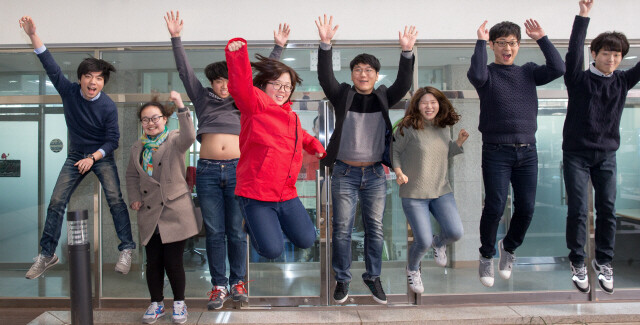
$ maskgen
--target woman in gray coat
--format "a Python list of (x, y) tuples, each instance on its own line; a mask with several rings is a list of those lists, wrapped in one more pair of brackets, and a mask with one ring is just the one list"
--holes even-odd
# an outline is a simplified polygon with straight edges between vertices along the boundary
[(143, 133), (140, 139), (131, 148), (130, 159), (126, 174), (127, 190), (131, 208), (138, 211), (138, 225), (141, 242), (145, 247), (147, 259), (147, 282), (151, 298), (151, 304), (143, 316), (143, 323), (153, 323), (164, 314), (163, 294), (164, 276), (165, 270), (169, 279), (174, 296), (173, 313), (173, 323), (186, 323), (188, 312), (184, 303), (185, 277), (182, 257), (186, 239), (199, 233), (199, 224), (196, 220), (194, 207), (186, 180), (185, 154), (195, 140), (195, 129), (189, 112), (184, 106), (179, 93), (172, 91), (170, 98), (178, 108), (179, 130), (168, 131), (166, 124), (168, 117), (172, 115), (174, 107), (166, 107), (156, 101), (146, 103), (137, 111), (142, 125)]

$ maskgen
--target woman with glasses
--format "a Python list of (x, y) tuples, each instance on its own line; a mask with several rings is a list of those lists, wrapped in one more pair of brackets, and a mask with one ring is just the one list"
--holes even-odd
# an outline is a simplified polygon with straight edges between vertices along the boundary
[(138, 211), (138, 225), (141, 242), (145, 247), (146, 257), (146, 274), (148, 287), (151, 297), (151, 303), (143, 317), (143, 323), (152, 323), (164, 315), (163, 292), (165, 271), (169, 280), (173, 293), (173, 323), (183, 323), (187, 321), (187, 309), (184, 302), (185, 294), (185, 274), (183, 264), (183, 253), (186, 239), (198, 234), (201, 223), (196, 218), (189, 188), (186, 181), (185, 153), (193, 143), (196, 135), (190, 112), (185, 108), (179, 93), (172, 91), (170, 97), (178, 108), (179, 130), (168, 131), (167, 124), (168, 117), (173, 114), (174, 107), (166, 107), (156, 100), (143, 104), (138, 111), (138, 116), (142, 124), (143, 135), (130, 149), (130, 158), (126, 174), (127, 190), (131, 209)]
[[(253, 246), (259, 254), (267, 258), (277, 258), (283, 251), (282, 231), (293, 244), (301, 248), (310, 248), (315, 241), (316, 235), (314, 226), (304, 206), (298, 197), (295, 185), (302, 163), (302, 149), (321, 159), (326, 153), (320, 142), (302, 128), (298, 115), (292, 111), (290, 99), (296, 85), (302, 81), (294, 70), (281, 62), (258, 55), (258, 62), (250, 63), (245, 39), (236, 38), (230, 40), (225, 50), (229, 76), (229, 91), (241, 113), (240, 158), (237, 168), (237, 183), (235, 192), (238, 197), (246, 228)], [(257, 73), (253, 79), (252, 65)]]
[[(462, 147), (469, 135), (464, 129), (460, 129), (456, 142), (451, 139), (450, 127), (460, 119), (451, 103), (441, 91), (432, 87), (425, 87), (417, 90), (412, 98), (404, 117), (398, 124), (398, 128), (394, 136), (396, 140), (393, 146), (393, 165), (404, 212), (412, 229), (415, 240), (409, 250), (407, 272), (408, 284), (414, 293), (421, 294), (424, 290), (421, 279), (420, 262), (429, 249), (433, 249), (435, 262), (441, 267), (447, 264), (446, 246), (460, 239), (463, 234), (463, 227), (448, 178), (448, 169), (450, 158), (463, 152)], [(439, 235), (433, 236), (430, 215), (434, 216), (440, 227)]]

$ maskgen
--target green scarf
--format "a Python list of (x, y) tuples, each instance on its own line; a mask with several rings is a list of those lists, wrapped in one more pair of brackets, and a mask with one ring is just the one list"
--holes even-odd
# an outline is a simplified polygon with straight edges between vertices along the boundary
[(168, 129), (166, 125), (164, 131), (160, 134), (152, 138), (143, 133), (141, 139), (144, 149), (142, 155), (142, 167), (145, 172), (151, 177), (153, 173), (153, 166), (152, 155), (166, 139), (168, 134)]

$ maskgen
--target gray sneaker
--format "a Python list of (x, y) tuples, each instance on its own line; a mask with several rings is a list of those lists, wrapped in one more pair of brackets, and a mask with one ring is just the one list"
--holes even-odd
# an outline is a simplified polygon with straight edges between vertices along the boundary
[(447, 263), (446, 246), (447, 245), (444, 245), (440, 247), (436, 247), (435, 244), (437, 238), (435, 235), (433, 238), (432, 245), (434, 260), (436, 264), (442, 267), (445, 267)]
[(127, 274), (130, 270), (131, 266), (131, 263), (132, 249), (125, 249), (120, 252), (120, 253), (118, 261), (115, 266), (115, 271), (123, 274)]
[(214, 286), (209, 293), (209, 301), (207, 305), (208, 310), (215, 310), (219, 309), (223, 307), (224, 303), (228, 298), (228, 291), (225, 286)]
[(28, 271), (25, 276), (28, 279), (34, 279), (38, 277), (43, 274), (46, 270), (50, 268), (59, 262), (58, 256), (54, 253), (53, 257), (46, 257), (41, 254), (34, 258), (34, 262)]
[(479, 258), (479, 274), (480, 280), (483, 285), (488, 287), (492, 287), (494, 283), (494, 265), (493, 258), (485, 258), (481, 255)]
[(505, 250), (503, 244), (503, 240), (498, 241), (499, 255), (500, 256), (499, 263), (499, 275), (504, 279), (509, 279), (511, 276), (513, 264), (516, 260), (515, 254), (510, 253)]
[(600, 287), (605, 293), (610, 294), (614, 294), (613, 277), (613, 270), (610, 264), (606, 264), (602, 265), (598, 264), (595, 259), (592, 262), (592, 266), (597, 275), (598, 282)]
[(575, 286), (579, 291), (583, 293), (587, 293), (590, 291), (590, 287), (588, 278), (587, 269), (584, 263), (579, 265), (575, 265), (572, 263), (570, 263), (570, 267), (572, 272), (572, 280)]
[(233, 301), (237, 302), (239, 301), (244, 302), (248, 302), (248, 294), (243, 281), (239, 281), (239, 282), (230, 286), (230, 291), (232, 298)]

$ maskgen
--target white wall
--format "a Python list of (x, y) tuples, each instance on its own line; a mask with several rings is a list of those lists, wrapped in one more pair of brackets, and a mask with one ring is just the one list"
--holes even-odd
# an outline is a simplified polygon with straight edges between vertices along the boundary
[[(340, 27), (336, 40), (396, 40), (398, 31), (406, 24), (416, 24), (420, 32), (419, 38), (423, 40), (444, 39), (475, 39), (477, 27), (487, 18), (490, 25), (503, 20), (510, 20), (522, 24), (527, 17), (537, 18), (552, 39), (568, 39), (574, 15), (578, 13), (578, 0), (513, 0), (509, 1), (481, 0), (410, 0), (402, 1), (330, 0), (316, 1), (294, 0), (183, 0), (67, 0), (63, 1), (27, 0), (4, 0), (0, 12), (0, 46), (26, 45), (30, 42), (18, 26), (18, 20), (23, 14), (34, 17), (41, 37), (46, 44), (119, 43), (127, 42), (142, 43), (168, 42), (169, 36), (162, 17), (166, 10), (178, 9), (185, 20), (183, 41), (225, 41), (237, 35), (252, 40), (272, 40), (272, 31), (280, 21), (292, 24), (291, 40), (318, 40), (314, 19), (321, 13), (332, 13)], [(588, 38), (592, 38), (600, 32), (613, 29), (625, 32), (630, 39), (640, 39), (638, 16), (640, 0), (595, 0)]]

